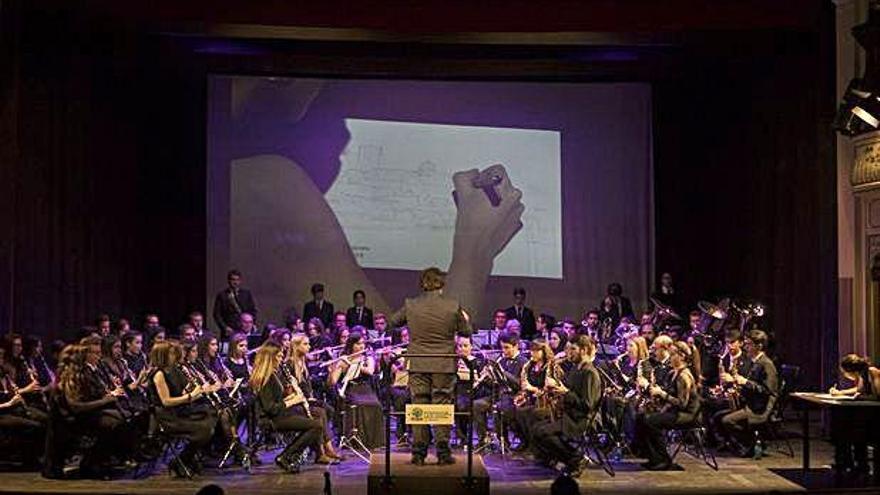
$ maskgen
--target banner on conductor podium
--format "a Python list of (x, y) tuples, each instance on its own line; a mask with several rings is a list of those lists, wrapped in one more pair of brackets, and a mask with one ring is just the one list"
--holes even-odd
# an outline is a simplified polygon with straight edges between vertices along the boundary
[(454, 404), (407, 404), (405, 411), (406, 423), (412, 425), (454, 425)]

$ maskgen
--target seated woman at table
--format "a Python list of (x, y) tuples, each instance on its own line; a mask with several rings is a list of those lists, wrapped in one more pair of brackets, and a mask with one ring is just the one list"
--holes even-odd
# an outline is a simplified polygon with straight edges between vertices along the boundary
[[(868, 473), (867, 454), (867, 443), (878, 440), (871, 414), (865, 415), (866, 409), (860, 408), (854, 411), (841, 411), (845, 414), (832, 414), (831, 440), (835, 448), (835, 469), (840, 473), (859, 472)], [(854, 385), (840, 390), (835, 386), (828, 391), (832, 395), (856, 395), (863, 400), (880, 400), (880, 369), (871, 365), (868, 359), (854, 354), (848, 354), (842, 358), (840, 365), (840, 374)]]
[(842, 358), (840, 365), (841, 374), (852, 383), (851, 387), (843, 389), (838, 389), (835, 385), (829, 390), (829, 394), (834, 395), (853, 395), (858, 394), (861, 399), (880, 399), (880, 369), (871, 365), (868, 359), (854, 354), (848, 354)]

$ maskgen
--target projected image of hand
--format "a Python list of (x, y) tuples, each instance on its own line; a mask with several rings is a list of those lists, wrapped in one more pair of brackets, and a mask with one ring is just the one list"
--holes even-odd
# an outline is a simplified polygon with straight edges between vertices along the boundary
[[(481, 171), (475, 169), (459, 172), (453, 175), (454, 193), (456, 200), (457, 212), (453, 248), (453, 258), (463, 256), (469, 259), (481, 259), (490, 262), (498, 255), (523, 226), (521, 219), (525, 208), (522, 202), (522, 192), (513, 186), (503, 165), (497, 164)], [(494, 207), (490, 198), (492, 193), (497, 194), (498, 205)], [(474, 184), (480, 182), (494, 184), (487, 187), (488, 191)], [(497, 180), (478, 180), (492, 177)]]

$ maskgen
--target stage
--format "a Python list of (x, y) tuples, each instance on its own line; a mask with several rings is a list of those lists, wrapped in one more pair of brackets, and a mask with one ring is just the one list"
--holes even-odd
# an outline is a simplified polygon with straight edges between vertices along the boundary
[[(213, 483), (221, 486), (229, 493), (264, 495), (300, 493), (321, 494), (324, 488), (324, 472), (329, 470), (333, 494), (360, 495), (367, 493), (369, 465), (355, 458), (325, 470), (323, 466), (309, 465), (298, 475), (282, 475), (271, 461), (273, 456), (265, 453), (263, 465), (255, 467), (252, 475), (236, 468), (220, 472), (209, 469), (195, 481), (172, 480), (165, 471), (158, 471), (142, 480), (121, 479), (108, 482), (71, 480), (67, 481), (47, 480), (34, 473), (0, 473), (0, 493), (89, 494), (193, 494), (202, 486)], [(680, 454), (677, 461), (684, 469), (680, 471), (650, 472), (640, 469), (638, 460), (628, 459), (616, 464), (617, 474), (612, 478), (596, 467), (587, 469), (578, 481), (581, 486), (581, 493), (626, 494), (643, 493), (662, 494), (685, 493), (802, 493), (806, 489), (794, 482), (801, 474), (800, 442), (793, 441), (796, 455), (792, 458), (774, 451), (760, 461), (729, 457), (718, 457), (719, 471), (714, 471), (701, 461), (686, 454)], [(490, 489), (492, 494), (518, 494), (547, 493), (557, 473), (520, 459), (489, 454), (482, 458), (491, 480)], [(813, 441), (813, 464), (818, 468), (810, 473), (811, 488), (828, 488), (827, 484), (831, 479), (827, 466), (832, 458), (831, 446), (825, 442)], [(873, 489), (853, 488), (854, 492), (869, 492)], [(458, 460), (463, 461), (463, 454), (457, 454)], [(433, 468), (425, 465), (426, 472)]]

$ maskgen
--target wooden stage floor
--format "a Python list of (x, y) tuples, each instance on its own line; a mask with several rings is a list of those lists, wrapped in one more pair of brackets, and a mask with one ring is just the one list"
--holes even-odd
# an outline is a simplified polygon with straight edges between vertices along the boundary
[[(143, 479), (120, 479), (111, 481), (47, 480), (34, 473), (0, 473), (0, 493), (139, 494), (193, 494), (202, 486), (212, 483), (219, 485), (229, 494), (273, 495), (278, 494), (323, 494), (325, 469), (331, 473), (332, 494), (357, 495), (366, 494), (368, 465), (353, 457), (341, 464), (327, 468), (310, 464), (298, 475), (282, 475), (271, 461), (273, 456), (266, 454), (264, 465), (257, 466), (251, 475), (235, 467), (222, 472), (207, 469), (204, 475), (194, 481), (181, 481), (170, 478), (167, 472), (157, 472)], [(582, 493), (602, 494), (761, 493), (790, 493), (805, 492), (804, 488), (775, 473), (771, 469), (797, 471), (800, 466), (799, 442), (793, 440), (796, 454), (794, 458), (772, 451), (769, 457), (759, 460), (724, 457), (718, 457), (719, 468), (717, 472), (687, 454), (680, 454), (677, 461), (685, 470), (655, 473), (644, 471), (639, 466), (639, 460), (627, 459), (617, 465), (617, 475), (612, 478), (593, 466), (578, 480)], [(483, 458), (491, 478), (491, 493), (504, 494), (549, 493), (549, 488), (556, 475), (554, 471), (537, 466), (533, 463), (510, 457), (503, 459), (491, 453)], [(832, 457), (831, 447), (825, 442), (813, 441), (813, 467), (828, 466)]]

